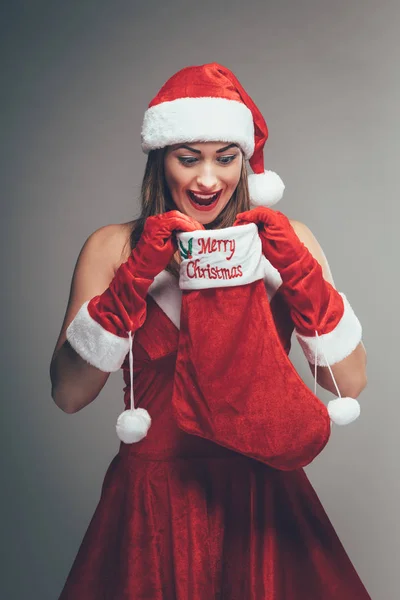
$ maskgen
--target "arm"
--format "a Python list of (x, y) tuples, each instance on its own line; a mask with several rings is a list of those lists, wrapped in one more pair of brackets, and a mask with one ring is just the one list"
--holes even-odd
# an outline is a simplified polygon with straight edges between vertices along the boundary
[[(342, 396), (349, 396), (355, 398), (361, 393), (366, 386), (367, 382), (366, 369), (366, 353), (364, 345), (361, 341), (354, 350), (347, 357), (331, 366), (331, 368)], [(321, 266), (324, 278), (328, 282), (335, 288), (333, 279), (328, 262), (321, 247), (309, 228), (301, 222), (290, 220), (292, 226), (297, 235)], [(337, 393), (330, 373), (328, 367), (318, 366), (317, 371), (317, 381), (320, 386), (336, 395)], [(309, 364), (310, 368), (313, 374), (315, 367), (310, 361)]]
[[(109, 374), (121, 368), (132, 344), (133, 335), (145, 322), (147, 311), (146, 295), (157, 274), (167, 267), (176, 248), (175, 231), (193, 231), (202, 227), (198, 222), (176, 210), (147, 217), (139, 240), (125, 261), (115, 270), (116, 254), (121, 255), (122, 244), (117, 231), (123, 231), (123, 226), (109, 226), (105, 234), (101, 229), (87, 253), (83, 251), (78, 261), (77, 275), (79, 294), (72, 294), (73, 315), (67, 314), (65, 335), (70, 345), (81, 358), (103, 374), (82, 367), (81, 362), (77, 362), (76, 375), (80, 377), (73, 381), (68, 369), (72, 364), (65, 352), (62, 356), (68, 361), (62, 376), (55, 380), (57, 403), (69, 412), (76, 412), (96, 397)], [(141, 428), (140, 411), (134, 415), (132, 429), (122, 427), (119, 438), (124, 441), (129, 438), (146, 435), (150, 421), (146, 415), (145, 430)], [(86, 382), (85, 377), (91, 375), (90, 381)]]
[(66, 413), (73, 413), (80, 410), (96, 398), (104, 386), (110, 374), (99, 369), (86, 362), (71, 346), (66, 338), (66, 330), (84, 302), (101, 293), (107, 288), (115, 273), (117, 266), (122, 262), (121, 251), (128, 236), (127, 227), (122, 225), (109, 225), (99, 229), (89, 236), (80, 253), (74, 270), (68, 303), (60, 334), (51, 360), (50, 375), (52, 387), (51, 396), (58, 407)]

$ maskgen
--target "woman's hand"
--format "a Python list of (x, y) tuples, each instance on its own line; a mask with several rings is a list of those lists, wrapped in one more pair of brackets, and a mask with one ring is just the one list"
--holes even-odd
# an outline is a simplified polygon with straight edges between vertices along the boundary
[(189, 232), (204, 229), (204, 226), (194, 219), (177, 210), (173, 210), (161, 214), (150, 216), (146, 220), (142, 234), (129, 259), (135, 272), (135, 276), (151, 279), (160, 273), (169, 263), (173, 255), (177, 249), (177, 243), (174, 234), (177, 231), (182, 231)]
[(261, 241), (263, 254), (279, 272), (284, 269), (294, 262), (298, 261), (310, 253), (298, 237), (290, 223), (289, 219), (282, 213), (266, 207), (259, 207), (249, 211), (238, 213), (234, 225), (239, 225), (253, 222), (259, 226), (259, 234)]

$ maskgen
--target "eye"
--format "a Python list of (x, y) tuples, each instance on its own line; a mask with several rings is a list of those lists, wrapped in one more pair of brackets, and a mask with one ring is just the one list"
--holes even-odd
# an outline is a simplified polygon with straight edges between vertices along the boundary
[(187, 166), (197, 162), (198, 159), (194, 157), (186, 157), (178, 156), (178, 160), (184, 165)]
[(235, 155), (225, 155), (218, 158), (219, 162), (221, 162), (223, 164), (229, 164), (236, 158), (237, 154), (233, 154)]
[[(179, 156), (177, 157), (181, 164), (188, 166), (192, 165), (198, 162), (199, 159), (195, 157), (191, 156)], [(234, 155), (224, 155), (217, 158), (217, 161), (221, 164), (226, 165), (231, 163), (238, 155), (236, 154), (232, 154)]]

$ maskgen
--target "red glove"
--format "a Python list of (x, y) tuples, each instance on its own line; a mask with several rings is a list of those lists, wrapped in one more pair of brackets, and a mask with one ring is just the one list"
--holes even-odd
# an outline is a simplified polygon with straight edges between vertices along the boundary
[(96, 296), (83, 305), (67, 329), (67, 338), (72, 347), (90, 364), (106, 372), (116, 371), (120, 368), (129, 349), (129, 332), (134, 332), (143, 325), (146, 317), (146, 297), (148, 289), (156, 277), (168, 264), (177, 248), (177, 244), (173, 236), (173, 231), (193, 231), (204, 228), (200, 223), (177, 210), (147, 217), (142, 235), (127, 261), (120, 266), (109, 286), (101, 295)]
[[(333, 364), (343, 359), (351, 353), (361, 340), (361, 326), (345, 296), (337, 291), (323, 276), (322, 268), (296, 234), (287, 217), (282, 213), (266, 207), (261, 207), (240, 213), (236, 217), (235, 226), (252, 222), (258, 224), (263, 254), (280, 273), (282, 280), (281, 292), (291, 310), (291, 316), (295, 326), (296, 335), (309, 361), (314, 364), (322, 365)], [(315, 355), (316, 343), (316, 331), (320, 339), (320, 352)]]

